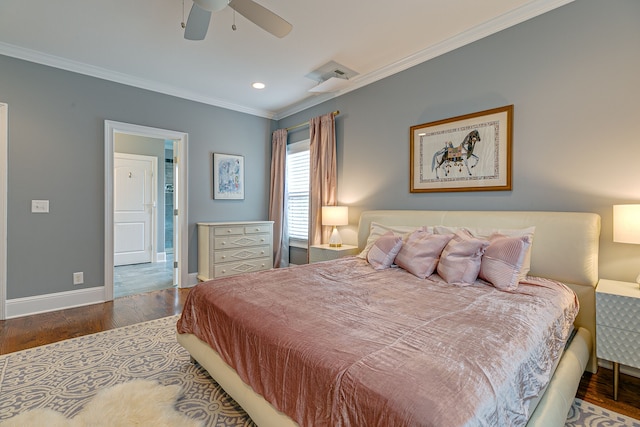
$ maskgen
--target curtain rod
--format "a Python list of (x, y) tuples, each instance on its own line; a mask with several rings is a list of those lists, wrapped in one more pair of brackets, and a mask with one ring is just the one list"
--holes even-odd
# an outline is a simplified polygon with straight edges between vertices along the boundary
[[(307, 121), (293, 126), (287, 127), (286, 130), (289, 131), (305, 126), (309, 125), (309, 121)], [(332, 112), (333, 116), (335, 116), (339, 115), (340, 111), (338, 110)]]

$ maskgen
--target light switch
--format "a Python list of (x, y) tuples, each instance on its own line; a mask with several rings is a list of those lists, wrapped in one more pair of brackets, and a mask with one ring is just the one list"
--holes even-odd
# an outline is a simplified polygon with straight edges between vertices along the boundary
[(32, 200), (31, 211), (33, 213), (49, 213), (49, 200)]

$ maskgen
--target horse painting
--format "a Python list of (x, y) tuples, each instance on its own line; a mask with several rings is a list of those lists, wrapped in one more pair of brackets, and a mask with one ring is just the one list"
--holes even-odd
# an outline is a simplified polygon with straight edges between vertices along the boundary
[[(440, 178), (438, 174), (438, 169), (443, 168), (445, 176), (448, 176), (451, 168), (458, 166), (461, 172), (463, 163), (469, 175), (472, 176), (471, 169), (479, 163), (479, 157), (474, 152), (475, 144), (481, 140), (478, 130), (473, 130), (466, 136), (461, 144), (456, 147), (450, 141), (445, 144), (445, 147), (435, 153), (432, 160), (432, 169), (436, 174), (436, 179)], [(469, 159), (474, 159), (473, 165), (469, 166)]]

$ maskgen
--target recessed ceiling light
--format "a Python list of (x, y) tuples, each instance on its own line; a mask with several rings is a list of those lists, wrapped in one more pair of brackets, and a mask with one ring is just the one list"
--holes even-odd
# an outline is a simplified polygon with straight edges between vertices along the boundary
[(265, 84), (261, 82), (254, 82), (253, 84), (252, 82), (252, 87), (256, 89), (263, 89), (265, 88)]

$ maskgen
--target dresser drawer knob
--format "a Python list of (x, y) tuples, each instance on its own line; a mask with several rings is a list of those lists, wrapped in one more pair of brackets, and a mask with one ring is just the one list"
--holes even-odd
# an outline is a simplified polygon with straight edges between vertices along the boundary
[(220, 243), (224, 246), (225, 244), (226, 246), (226, 242), (222, 241), (224, 242)]
[(223, 269), (222, 272), (223, 274), (226, 273), (226, 270)]
[(224, 255), (220, 258), (225, 259), (226, 259), (226, 255), (225, 257)]
[(258, 232), (261, 230), (258, 228), (256, 228), (255, 231)]
[(259, 241), (263, 242), (266, 240), (263, 238)]
[(261, 255), (265, 255), (263, 254), (266, 252), (262, 251), (260, 253)]
[(228, 233), (230, 234), (232, 231), (231, 229), (228, 229), (227, 232)]

